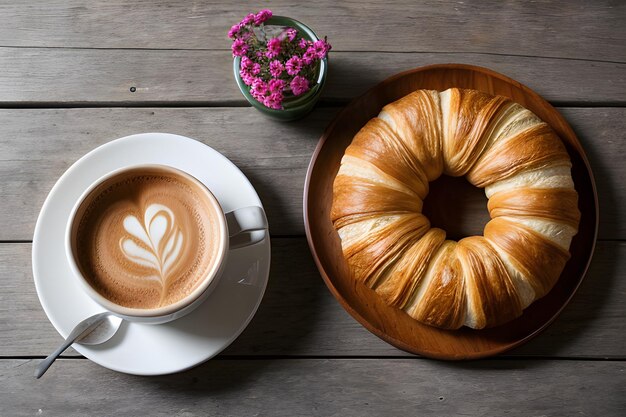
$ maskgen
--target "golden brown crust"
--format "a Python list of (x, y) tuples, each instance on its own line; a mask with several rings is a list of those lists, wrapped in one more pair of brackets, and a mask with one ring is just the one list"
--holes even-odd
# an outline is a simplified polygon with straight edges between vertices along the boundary
[(468, 291), (468, 307), (474, 317), (474, 327), (479, 328), (495, 326), (513, 319), (521, 315), (522, 311), (521, 303), (515, 287), (504, 264), (495, 250), (483, 236), (473, 236), (461, 240), (457, 248), (458, 256), (462, 265)]
[(570, 254), (556, 244), (534, 231), (522, 225), (503, 218), (495, 218), (488, 222), (484, 231), (484, 236), (491, 242), (507, 254), (514, 268), (527, 277), (532, 277), (529, 281), (535, 292), (537, 298), (543, 297), (555, 284)]
[(566, 150), (560, 139), (546, 123), (541, 123), (523, 131), (506, 141), (501, 141), (486, 150), (471, 170), (467, 174), (467, 179), (474, 185), (482, 188), (501, 180), (508, 178), (522, 171), (527, 171), (560, 164), (566, 165), (571, 163)]
[(387, 275), (386, 279), (375, 288), (378, 293), (388, 304), (399, 308), (403, 308), (407, 306), (414, 294), (416, 289), (423, 278), (432, 259), (445, 239), (445, 232), (437, 228), (432, 228), (422, 238), (413, 243), (411, 247), (407, 249), (405, 255), (398, 261), (393, 270)]
[(381, 117), (388, 116), (394, 122), (389, 125), (411, 152), (414, 158), (418, 160), (423, 167), (429, 182), (440, 176), (443, 170), (443, 163), (440, 140), (441, 134), (441, 112), (438, 92), (429, 90), (418, 90), (398, 100), (385, 106), (381, 112)]
[(432, 276), (422, 298), (409, 314), (418, 321), (441, 328), (452, 329), (459, 329), (465, 322), (465, 314), (466, 293), (462, 267), (457, 255), (456, 248), (457, 242), (446, 241), (442, 247), (436, 259), (432, 262), (429, 271)]
[[(331, 219), (342, 240), (342, 248), (354, 279), (374, 289), (387, 304), (402, 309), (418, 321), (442, 328), (455, 329), (465, 325), (475, 328), (496, 326), (518, 317), (529, 303), (545, 294), (553, 287), (570, 255), (566, 249), (579, 224), (578, 196), (564, 167), (572, 166), (566, 149), (552, 129), (527, 110), (507, 99), (469, 90), (450, 89), (442, 93), (420, 90), (386, 106), (378, 117), (371, 120), (360, 130), (346, 150), (342, 165), (333, 185), (333, 201)], [(428, 181), (436, 178), (443, 170), (450, 175), (466, 175), (471, 184), (481, 187), (492, 185), (488, 207), (492, 220), (485, 226), (484, 237), (470, 237), (457, 242), (445, 240), (445, 231), (430, 228), (428, 220), (421, 214), (422, 202), (428, 191)]]
[(523, 188), (494, 194), (488, 201), (488, 209), (492, 219), (501, 216), (518, 216), (545, 219), (560, 223), (564, 223), (576, 228), (580, 219), (580, 213), (578, 209), (578, 195), (576, 191), (572, 189), (545, 189)]
[(450, 92), (448, 118), (443, 124), (445, 128), (443, 132), (443, 151), (444, 171), (447, 175), (456, 176), (462, 176), (472, 167), (482, 152), (488, 138), (485, 133), (495, 120), (494, 116), (510, 104), (510, 100), (500, 96), (493, 96), (475, 90), (451, 89)]
[(377, 230), (366, 234), (365, 238), (360, 240), (357, 244), (344, 248), (344, 254), (354, 274), (355, 279), (373, 288), (395, 262), (407, 251), (409, 247), (427, 231), (430, 225), (426, 217), (418, 213), (402, 215), (399, 220)]
[(334, 202), (331, 211), (331, 220), (335, 221), (351, 214), (367, 214), (378, 213), (382, 215), (393, 213), (400, 213), (409, 212), (420, 213), (422, 208), (421, 201), (415, 194), (411, 195), (362, 178), (354, 177), (338, 176), (334, 183)]
[(378, 118), (373, 118), (366, 125), (354, 138), (351, 144), (346, 150), (345, 154), (368, 162), (407, 186), (421, 198), (425, 197), (428, 192), (428, 180), (419, 162), (413, 157), (405, 145), (389, 127), (387, 123)]

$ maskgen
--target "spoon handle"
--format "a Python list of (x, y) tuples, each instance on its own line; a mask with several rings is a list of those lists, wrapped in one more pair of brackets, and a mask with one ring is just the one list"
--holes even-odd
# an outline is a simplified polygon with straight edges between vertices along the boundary
[(104, 312), (87, 318), (78, 324), (76, 326), (57, 350), (42, 361), (36, 368), (34, 376), (38, 379), (43, 375), (60, 354), (66, 350), (71, 344), (88, 334), (101, 324), (110, 313)]
[(69, 336), (60, 347), (41, 362), (37, 367), (34, 375), (38, 380), (48, 369), (60, 354), (62, 353), (74, 342), (75, 338), (70, 339)]

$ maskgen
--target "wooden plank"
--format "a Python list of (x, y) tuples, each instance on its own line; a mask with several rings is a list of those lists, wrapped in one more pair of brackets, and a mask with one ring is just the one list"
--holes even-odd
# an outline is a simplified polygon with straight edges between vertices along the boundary
[[(81, 105), (99, 103), (109, 103), (120, 105), (178, 102), (205, 105), (211, 103), (246, 103), (236, 86), (232, 72), (232, 59), (228, 51), (129, 50), (20, 48), (0, 48), (0, 105)], [(490, 55), (470, 53), (435, 53), (333, 52), (328, 82), (322, 97), (327, 101), (345, 101), (362, 93), (372, 86), (395, 73), (420, 66), (438, 63), (459, 62), (487, 67), (505, 74), (531, 87), (552, 102), (569, 102), (624, 103), (626, 87), (626, 64), (595, 62), (587, 60), (567, 60), (531, 57)], [(129, 90), (135, 86), (135, 93)]]
[(626, 216), (623, 215), (626, 210), (626, 184), (622, 179), (626, 177), (626, 165), (623, 160), (626, 152), (626, 108), (602, 109), (559, 108), (574, 130), (585, 150), (592, 168), (597, 186), (600, 210), (600, 220), (599, 237), (605, 239), (626, 239)]
[[(336, 50), (371, 51), (476, 52), (488, 54), (506, 54), (591, 59), (626, 62), (626, 52), (622, 44), (626, 34), (626, 8), (624, 3), (607, 0), (590, 2), (583, 0), (569, 1), (566, 5), (552, 2), (503, 3), (496, 0), (477, 2), (395, 1), (392, 8), (387, 1), (343, 1), (321, 0), (308, 6), (285, 0), (273, 1), (271, 7), (276, 14), (293, 17), (306, 23), (322, 36), (328, 35)], [(79, 0), (52, 0), (45, 3), (18, 2), (4, 4), (0, 10), (0, 46), (83, 47), (116, 48), (228, 49), (227, 30), (249, 12), (255, 12), (261, 7), (258, 2), (233, 2), (229, 3), (134, 0), (120, 0), (86, 3)]]
[[(250, 326), (224, 354), (233, 355), (263, 354), (270, 355), (307, 355), (406, 356), (409, 355), (388, 345), (366, 331), (342, 309), (326, 289), (311, 259), (305, 242), (274, 240), (273, 265), (267, 296)], [(626, 289), (626, 242), (600, 242), (591, 268), (578, 293), (557, 321), (542, 334), (527, 344), (506, 354), (517, 356), (547, 356), (613, 358), (626, 358), (626, 306), (624, 300)]]
[[(1, 224), (6, 224), (11, 230), (0, 232), (0, 240), (22, 240), (31, 238), (36, 217), (47, 194), (58, 177), (78, 158), (92, 149), (115, 138), (143, 131), (162, 131), (176, 133), (196, 138), (222, 152), (243, 170), (259, 193), (268, 213), (271, 233), (278, 234), (303, 234), (301, 201), (306, 167), (317, 140), (336, 109), (322, 109), (301, 122), (289, 124), (269, 121), (252, 108), (153, 109), (69, 109), (47, 110), (0, 110), (0, 122), (5, 128), (0, 135), (0, 174), (3, 180), (0, 184), (0, 202)], [(8, 217), (18, 218), (19, 225), (15, 224)], [(37, 113), (38, 122), (33, 123), (32, 119)], [(13, 124), (13, 128), (7, 129), (7, 124)]]
[(346, 416), (412, 415), (428, 416), (459, 415), (522, 415), (565, 416), (578, 415), (621, 416), (626, 406), (626, 366), (624, 362), (580, 361), (485, 361), (455, 364), (426, 360), (399, 359), (215, 360), (189, 371), (171, 376), (143, 378), (121, 374), (101, 368), (86, 360), (60, 359), (41, 380), (34, 381), (32, 374), (38, 360), (0, 360), (0, 400), (4, 412), (12, 416), (46, 415), (50, 416), (123, 415), (193, 416), (197, 415)]
[[(581, 352), (583, 357), (626, 358), (626, 333), (619, 329), (626, 318), (626, 307), (620, 307), (625, 304), (626, 283), (621, 282), (626, 280), (626, 242), (606, 241), (599, 241), (589, 270), (579, 289), (563, 312), (552, 325), (536, 338), (509, 353), (513, 355), (576, 357)], [(605, 344), (614, 346), (607, 349)]]
[[(194, 137), (222, 152), (243, 170), (257, 189), (267, 209), (271, 230), (274, 235), (303, 235), (302, 194), (307, 165), (324, 128), (339, 109), (335, 108), (318, 108), (308, 117), (295, 123), (281, 123), (267, 120), (253, 108), (87, 108), (83, 109), (20, 109), (0, 110), (0, 177), (0, 240), (31, 240), (37, 215), (48, 192), (61, 174), (76, 160), (95, 147), (118, 137), (144, 131), (166, 131)], [(589, 155), (600, 191), (601, 211), (600, 237), (606, 239), (626, 239), (626, 219), (621, 215), (626, 207), (626, 185), (620, 179), (626, 177), (626, 167), (621, 159), (626, 151), (623, 133), (626, 129), (626, 108), (571, 108), (562, 110), (577, 132)]]
[[(224, 352), (222, 356), (335, 356), (339, 355), (360, 356), (410, 356), (377, 338), (366, 330), (343, 310), (324, 285), (313, 263), (304, 238), (274, 238), (272, 246), (272, 267), (267, 292), (256, 316), (241, 336)], [(626, 304), (623, 297), (626, 292), (626, 242), (599, 242), (594, 261), (587, 277), (574, 299), (551, 327), (528, 344), (505, 355), (524, 356), (610, 358), (626, 358)], [(30, 256), (31, 244), (0, 244), (0, 356), (45, 356), (60, 343), (61, 339), (46, 318), (39, 304), (32, 279)], [(65, 355), (75, 356), (77, 352), (71, 351)]]

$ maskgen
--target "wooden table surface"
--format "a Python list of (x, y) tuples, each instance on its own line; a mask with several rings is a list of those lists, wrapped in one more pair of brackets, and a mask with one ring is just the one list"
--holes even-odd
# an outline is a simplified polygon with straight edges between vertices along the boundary
[[(1, 0), (0, 13), (0, 416), (148, 415), (152, 416), (241, 415), (297, 416), (302, 415), (366, 416), (371, 415), (623, 415), (626, 403), (626, 221), (622, 213), (626, 206), (626, 1), (503, 2), (499, 1), (359, 1), (269, 2), (274, 13), (304, 21), (333, 44), (328, 83), (320, 103), (311, 115), (293, 124), (268, 121), (244, 101), (233, 80), (227, 28), (260, 5), (235, 2), (142, 0), (81, 1), (55, 0), (40, 2)], [(451, 363), (416, 357), (394, 348), (365, 330), (343, 310), (324, 285), (314, 265), (305, 240), (302, 213), (302, 192), (307, 164), (324, 127), (349, 100), (393, 73), (423, 65), (449, 62), (468, 63), (488, 67), (523, 82), (553, 103), (572, 125), (587, 152), (596, 176), (601, 206), (599, 240), (591, 268), (577, 295), (554, 324), (528, 344), (493, 359)], [(32, 377), (35, 365), (61, 342), (38, 302), (32, 278), (31, 241), (38, 212), (53, 183), (79, 157), (99, 145), (122, 136), (143, 131), (166, 131), (196, 138), (222, 152), (243, 170), (260, 194), (268, 214), (272, 236), (272, 268), (267, 293), (255, 318), (241, 336), (218, 357), (185, 373), (160, 377), (135, 377), (104, 369), (69, 350), (40, 381)]]

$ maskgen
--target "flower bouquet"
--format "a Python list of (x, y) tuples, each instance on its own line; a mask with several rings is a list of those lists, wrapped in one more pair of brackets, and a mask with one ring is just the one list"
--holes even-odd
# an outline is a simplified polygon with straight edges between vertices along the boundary
[(325, 80), (328, 66), (327, 59), (331, 46), (326, 39), (320, 39), (308, 27), (293, 19), (272, 15), (272, 11), (265, 9), (256, 14), (250, 14), (229, 30), (228, 35), (233, 41), (231, 48), (234, 59), (235, 78), (242, 93), (253, 106), (270, 116), (284, 120), (291, 120), (301, 117), (312, 109), (319, 96)]

